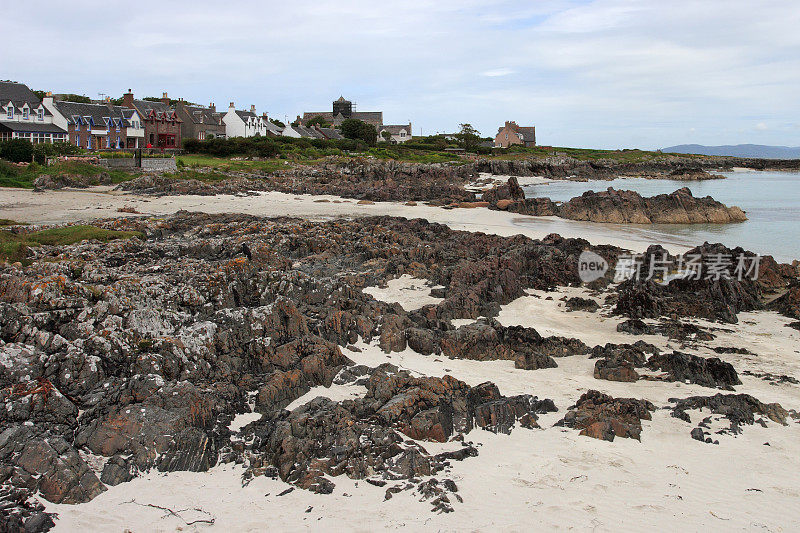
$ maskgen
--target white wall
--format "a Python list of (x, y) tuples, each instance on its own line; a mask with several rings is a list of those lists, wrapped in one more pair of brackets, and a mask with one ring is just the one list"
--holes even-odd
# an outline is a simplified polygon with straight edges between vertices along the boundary
[(238, 137), (246, 137), (246, 128), (244, 123), (236, 112), (234, 107), (232, 105), (222, 119), (225, 126), (227, 138)]

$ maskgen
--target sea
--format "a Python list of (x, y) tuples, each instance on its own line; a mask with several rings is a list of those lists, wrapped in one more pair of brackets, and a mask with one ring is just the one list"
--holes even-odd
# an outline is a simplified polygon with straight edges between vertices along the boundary
[(746, 222), (726, 224), (689, 224), (619, 225), (626, 234), (635, 236), (638, 240), (692, 247), (707, 242), (724, 244), (730, 247), (738, 246), (762, 255), (771, 255), (780, 262), (789, 262), (800, 258), (800, 172), (745, 171), (724, 172), (726, 179), (695, 181), (679, 181), (663, 179), (621, 178), (610, 180), (573, 181), (559, 180), (524, 187), (527, 197), (549, 197), (555, 201), (566, 201), (587, 191), (602, 191), (611, 188), (636, 191), (644, 197), (671, 192), (687, 186), (695, 197), (709, 196), (729, 206), (737, 206), (744, 210), (748, 218)]

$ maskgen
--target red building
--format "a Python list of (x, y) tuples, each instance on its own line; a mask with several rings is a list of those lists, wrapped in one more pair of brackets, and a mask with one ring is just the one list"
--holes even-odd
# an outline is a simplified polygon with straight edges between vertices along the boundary
[(123, 97), (123, 106), (132, 109), (136, 109), (144, 125), (144, 139), (145, 147), (168, 149), (181, 147), (182, 131), (182, 121), (179, 117), (174, 107), (170, 105), (170, 101), (165, 92), (160, 101), (142, 100), (135, 100), (130, 89)]

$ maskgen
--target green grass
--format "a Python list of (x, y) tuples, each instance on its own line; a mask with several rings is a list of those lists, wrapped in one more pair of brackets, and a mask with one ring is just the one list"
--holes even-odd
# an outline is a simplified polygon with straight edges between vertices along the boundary
[[(254, 160), (237, 160), (226, 158), (221, 158), (202, 155), (183, 155), (176, 158), (176, 163), (185, 170), (187, 169), (210, 168), (223, 172), (238, 171), (271, 173), (287, 167), (284, 160), (280, 159)], [(203, 179), (201, 176), (197, 179)]]
[(672, 154), (634, 149), (614, 150), (591, 149), (560, 147), (547, 147), (543, 146), (527, 148), (516, 146), (511, 148), (506, 152), (493, 157), (497, 159), (518, 159), (541, 158), (563, 155), (584, 161), (591, 161), (604, 159), (611, 160), (621, 163), (641, 163), (660, 159), (672, 155), (706, 160), (707, 156), (694, 156), (683, 154)]
[(27, 225), (24, 223), (22, 223), (9, 219), (0, 218), (0, 227), (19, 225)]
[(93, 226), (75, 225), (24, 233), (15, 233), (5, 230), (0, 230), (0, 259), (11, 262), (18, 261), (25, 263), (28, 248), (44, 245), (64, 246), (87, 240), (97, 240), (104, 242), (120, 239), (137, 238), (144, 238), (142, 232), (109, 230)]
[(33, 188), (33, 181), (41, 174), (53, 175), (68, 174), (79, 176), (96, 177), (105, 172), (111, 177), (111, 181), (116, 184), (137, 177), (140, 173), (133, 173), (118, 169), (109, 169), (105, 167), (77, 161), (60, 162), (47, 167), (35, 164), (31, 164), (26, 167), (18, 167), (4, 161), (0, 161), (0, 187)]

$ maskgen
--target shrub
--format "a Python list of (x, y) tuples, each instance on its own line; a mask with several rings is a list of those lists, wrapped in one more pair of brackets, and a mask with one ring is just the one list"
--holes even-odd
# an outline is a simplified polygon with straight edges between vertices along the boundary
[(33, 146), (31, 142), (23, 139), (12, 139), (6, 141), (0, 142), (0, 158), (9, 161), (17, 163), (24, 162), (29, 162), (33, 160)]

